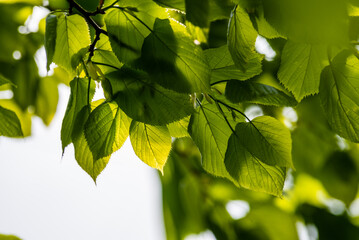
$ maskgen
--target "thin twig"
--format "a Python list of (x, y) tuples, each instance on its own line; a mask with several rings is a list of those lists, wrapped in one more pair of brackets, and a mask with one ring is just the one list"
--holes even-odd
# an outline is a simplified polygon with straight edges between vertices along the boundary
[(97, 65), (101, 65), (113, 68), (117, 70), (120, 70), (120, 68), (118, 68), (109, 64), (98, 62), (92, 61), (92, 63)]
[(91, 15), (91, 13), (82, 8), (80, 5), (73, 0), (66, 0), (68, 1), (70, 5), (70, 10), (69, 8), (70, 15), (72, 12), (72, 8), (75, 8), (88, 22), (96, 31), (96, 33), (98, 32), (104, 34), (104, 35), (108, 35), (108, 33), (104, 30), (90, 17)]

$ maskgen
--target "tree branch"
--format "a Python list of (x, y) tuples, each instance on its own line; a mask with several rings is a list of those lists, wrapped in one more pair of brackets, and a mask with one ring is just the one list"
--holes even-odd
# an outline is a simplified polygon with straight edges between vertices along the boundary
[(99, 26), (91, 17), (91, 13), (82, 8), (80, 5), (73, 0), (67, 0), (69, 3), (70, 7), (69, 11), (71, 15), (72, 11), (72, 8), (75, 8), (87, 21), (96, 31), (96, 35), (103, 34), (107, 36), (109, 34)]

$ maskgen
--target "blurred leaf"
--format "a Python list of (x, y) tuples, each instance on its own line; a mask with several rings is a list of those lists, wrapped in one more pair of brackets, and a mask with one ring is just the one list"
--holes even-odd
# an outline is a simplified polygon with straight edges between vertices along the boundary
[(13, 235), (6, 235), (0, 234), (0, 240), (21, 240), (21, 239)]
[(0, 136), (15, 137), (22, 137), (23, 135), (20, 122), (17, 116), (14, 112), (9, 110), (2, 107), (0, 107), (0, 120), (1, 118), (0, 125)]
[(58, 88), (57, 89), (58, 84), (52, 78), (46, 77), (48, 78), (41, 78), (39, 81), (38, 90), (35, 105), (35, 112), (43, 121), (46, 125), (50, 124), (55, 114), (57, 109), (57, 105), (59, 97)]
[(121, 148), (121, 147), (126, 140), (129, 135), (130, 120), (125, 113), (121, 111), (115, 101), (103, 103), (92, 111), (85, 125), (85, 136), (90, 149), (93, 154), (94, 161), (109, 156), (114, 152)]
[(245, 219), (245, 221), (250, 221), (254, 223), (258, 226), (258, 230), (262, 231), (266, 233), (268, 239), (285, 240), (291, 239), (292, 240), (299, 240), (298, 234), (296, 226), (296, 220), (295, 216), (291, 214), (279, 209), (272, 205), (263, 205), (256, 207), (252, 208), (248, 215)]
[(32, 115), (27, 111), (23, 111), (13, 100), (5, 99), (1, 99), (0, 102), (0, 106), (11, 111), (15, 113), (20, 122), (23, 135), (23, 137), (27, 137), (31, 135), (31, 117)]
[(358, 187), (359, 180), (359, 176), (357, 168), (353, 159), (345, 152), (334, 152), (329, 158), (326, 162), (322, 169), (321, 174), (321, 180), (324, 186), (327, 190), (330, 195), (336, 198), (341, 200), (348, 206), (356, 198)]
[(163, 168), (165, 164), (171, 149), (171, 137), (168, 130), (166, 126), (153, 126), (138, 122), (132, 121), (130, 128), (130, 138), (133, 149), (137, 156), (145, 163), (151, 167), (155, 168), (159, 170), (163, 173)]
[(309, 43), (328, 43), (341, 44), (346, 43), (347, 39), (348, 22), (347, 13), (347, 1), (327, 0), (304, 0), (298, 1), (276, 0), (267, 0), (263, 2), (264, 10), (264, 15), (270, 24), (276, 28), (277, 31), (291, 39), (296, 39), (297, 41)]
[(51, 70), (50, 69), (50, 65), (53, 61), (54, 54), (56, 45), (57, 31), (57, 16), (51, 14), (47, 16), (46, 20), (46, 24), (45, 37), (44, 44), (46, 52), (47, 62), (47, 71)]
[(15, 86), (13, 82), (12, 82), (8, 79), (5, 77), (0, 73), (0, 86), (6, 85), (7, 84)]
[(359, 107), (359, 93), (357, 89), (359, 88), (359, 60), (354, 55), (350, 55), (350, 52), (344, 51), (335, 57), (329, 66), (324, 69), (321, 76), (320, 93), (320, 99), (329, 123), (332, 128), (341, 136), (355, 142), (359, 142), (359, 111), (357, 110)]

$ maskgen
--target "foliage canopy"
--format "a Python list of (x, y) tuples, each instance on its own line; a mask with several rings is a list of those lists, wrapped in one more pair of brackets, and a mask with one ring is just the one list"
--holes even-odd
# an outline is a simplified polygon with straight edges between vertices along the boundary
[[(218, 239), (296, 239), (295, 217), (287, 211), (289, 207), (305, 220), (312, 219), (323, 236), (331, 236), (320, 224), (325, 220), (329, 225), (337, 221), (334, 215), (324, 219), (326, 212), (312, 193), (320, 189), (348, 206), (356, 199), (359, 177), (359, 53), (357, 49), (359, 34), (359, 3), (354, 0), (306, 0), (302, 1), (268, 0), (131, 0), (50, 1), (45, 7), (49, 13), (36, 32), (23, 25), (33, 6), (40, 5), (42, 1), (5, 0), (0, 6), (0, 23), (6, 22), (0, 30), (1, 65), (0, 72), (0, 89), (13, 91), (13, 98), (0, 100), (0, 135), (8, 137), (25, 137), (30, 135), (31, 116), (37, 115), (48, 125), (56, 111), (58, 97), (57, 84), (64, 83), (72, 89), (61, 131), (62, 149), (73, 143), (77, 162), (95, 181), (108, 162), (112, 153), (119, 150), (128, 137), (136, 154), (144, 163), (162, 172), (164, 210), (168, 239), (181, 239), (188, 234), (210, 229)], [(225, 203), (235, 199), (243, 199), (253, 204), (249, 216), (241, 221), (233, 220), (225, 210)], [(312, 185), (303, 198), (299, 190), (291, 190), (287, 206), (282, 202), (276, 206), (276, 198), (261, 193), (283, 197), (283, 189), (288, 173), (300, 187)], [(47, 70), (55, 72), (49, 76), (39, 76), (34, 56), (42, 44), (46, 50)], [(348, 236), (359, 236), (358, 231), (344, 214)], [(265, 56), (258, 45), (261, 40), (274, 54), (272, 58)], [(105, 99), (92, 101), (97, 86), (101, 86)], [(287, 224), (283, 229), (272, 228), (265, 219), (268, 215), (275, 224)], [(254, 221), (257, 225), (249, 226), (249, 221)], [(255, 108), (260, 114), (250, 113)], [(255, 232), (259, 227), (264, 233)], [(53, 62), (59, 67), (53, 70)]]

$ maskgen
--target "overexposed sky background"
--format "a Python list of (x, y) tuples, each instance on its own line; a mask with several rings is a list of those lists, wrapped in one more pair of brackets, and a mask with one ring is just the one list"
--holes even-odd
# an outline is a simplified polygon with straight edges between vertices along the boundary
[(60, 132), (62, 119), (65, 112), (70, 89), (62, 85), (60, 89), (60, 98), (57, 112), (52, 123), (49, 127), (45, 127), (39, 118), (33, 119), (32, 136), (25, 139), (13, 139), (0, 137), (0, 233), (17, 235), (24, 240), (76, 240), (80, 239), (93, 240), (104, 239), (108, 240), (117, 239), (149, 239), (158, 240), (165, 239), (162, 212), (162, 201), (160, 181), (157, 172), (141, 162), (134, 153), (129, 140), (124, 145), (120, 150), (113, 155), (107, 167), (99, 177), (96, 186), (92, 180), (78, 165), (74, 158), (74, 154), (72, 145), (66, 149), (65, 155), (61, 159), (61, 149)]

